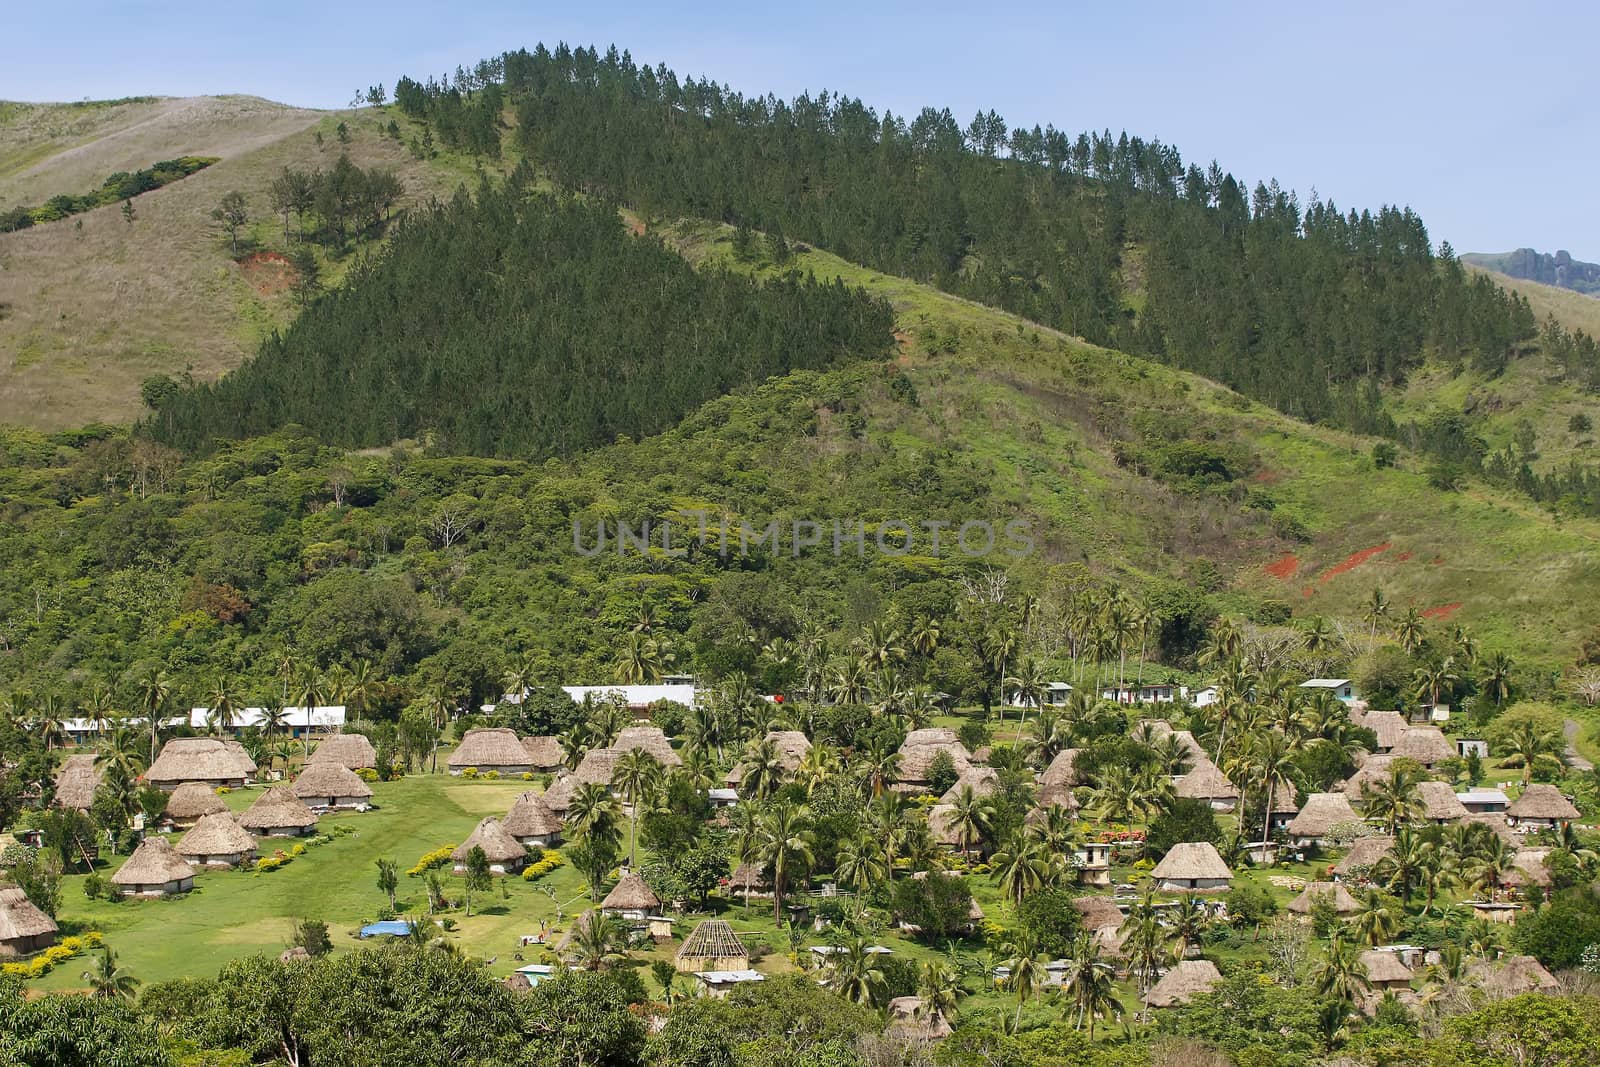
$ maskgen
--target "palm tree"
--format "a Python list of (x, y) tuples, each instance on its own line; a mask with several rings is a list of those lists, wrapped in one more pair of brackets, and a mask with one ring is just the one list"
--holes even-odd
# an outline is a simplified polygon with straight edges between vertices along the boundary
[(1081, 1030), (1085, 1021), (1089, 1023), (1089, 1040), (1093, 1042), (1096, 1023), (1099, 1018), (1110, 1019), (1121, 1015), (1121, 1008), (1115, 996), (1115, 972), (1112, 964), (1104, 958), (1101, 943), (1091, 934), (1083, 931), (1076, 939), (1061, 989), (1062, 995), (1069, 999), (1072, 1010), (1076, 1013), (1075, 1028)]
[(1333, 640), (1333, 631), (1326, 618), (1319, 614), (1308, 620), (1302, 628), (1301, 643), (1304, 650), (1311, 656), (1318, 656), (1328, 649)]
[(1363, 620), (1369, 624), (1369, 639), (1375, 643), (1377, 629), (1380, 621), (1388, 617), (1390, 609), (1390, 602), (1380, 587), (1375, 587), (1370, 597), (1363, 604)]
[(141, 707), (148, 720), (150, 732), (150, 763), (154, 763), (157, 751), (161, 718), (173, 696), (173, 687), (165, 671), (158, 668), (150, 668), (137, 682)]
[(230, 731), (238, 720), (239, 700), (234, 683), (224, 674), (219, 673), (215, 680), (207, 698), (209, 706), (208, 721), (214, 733), (220, 736), (225, 732)]
[(346, 691), (346, 697), (355, 707), (355, 721), (358, 725), (380, 691), (380, 681), (376, 674), (376, 670), (369, 659), (357, 659), (350, 671)]
[(1395, 636), (1407, 654), (1415, 654), (1422, 644), (1426, 636), (1425, 623), (1418, 609), (1413, 605), (1407, 609), (1406, 613), (1395, 626)]
[(1160, 625), (1163, 620), (1159, 610), (1147, 601), (1140, 601), (1133, 604), (1130, 614), (1130, 621), (1136, 627), (1139, 634), (1139, 652), (1136, 679), (1136, 688), (1142, 688), (1142, 675), (1145, 662), (1148, 639), (1151, 629)]
[(630, 748), (619, 757), (614, 768), (612, 785), (621, 792), (631, 808), (629, 866), (634, 866), (636, 862), (637, 829), (642, 816), (642, 806), (647, 797), (654, 795), (659, 789), (664, 776), (664, 769), (659, 760), (642, 748)]
[(1436, 705), (1440, 703), (1442, 694), (1453, 692), (1460, 679), (1453, 656), (1447, 656), (1436, 664), (1420, 667), (1414, 672), (1413, 679), (1416, 685), (1415, 695), (1419, 701), (1427, 698), (1429, 703)]
[(1484, 664), (1484, 674), (1481, 682), (1482, 690), (1494, 699), (1498, 709), (1511, 696), (1511, 676), (1514, 663), (1504, 651), (1496, 651), (1488, 657)]
[(132, 782), (144, 768), (142, 757), (139, 751), (140, 739), (131, 727), (118, 724), (105, 735), (101, 744), (101, 751), (107, 762), (108, 769), (119, 773), (125, 780)]
[(1007, 897), (1019, 905), (1026, 896), (1043, 888), (1051, 872), (1049, 858), (1039, 843), (1019, 831), (1011, 837), (1002, 851), (996, 853), (991, 860), (998, 884)]
[(1461, 875), (1473, 891), (1486, 892), (1490, 900), (1495, 900), (1503, 887), (1505, 875), (1514, 867), (1515, 849), (1508, 845), (1496, 834), (1485, 838), (1469, 856), (1463, 857)]
[(1345, 941), (1342, 936), (1335, 934), (1324, 958), (1313, 971), (1312, 978), (1318, 994), (1348, 1004), (1354, 1003), (1370, 986), (1366, 965), (1361, 961), (1359, 947)]
[(931, 659), (938, 647), (941, 636), (940, 624), (937, 619), (927, 615), (922, 615), (914, 622), (907, 636), (910, 650), (923, 659)]
[(940, 1019), (953, 1026), (956, 1018), (959, 999), (966, 993), (961, 984), (959, 971), (948, 963), (936, 959), (924, 962), (920, 973), (918, 991), (920, 1003), (917, 1009), (923, 1019)]
[(1037, 947), (1031, 936), (1020, 932), (1005, 946), (1006, 960), (1004, 965), (1009, 972), (1002, 981), (1002, 987), (1016, 997), (1017, 1003), (1013, 1029), (1020, 1024), (1020, 1016), (1025, 1003), (1033, 998), (1046, 976), (1045, 968), (1039, 958)]
[(1210, 918), (1205, 906), (1193, 892), (1185, 892), (1180, 895), (1176, 905), (1168, 915), (1168, 935), (1179, 943), (1181, 956), (1187, 960), (1199, 956), (1199, 945), (1210, 925)]
[(767, 737), (752, 741), (747, 748), (742, 761), (743, 772), (740, 779), (740, 787), (743, 795), (762, 802), (770, 797), (781, 785), (786, 772), (781, 753), (775, 741)]
[(664, 643), (640, 631), (631, 631), (625, 635), (614, 662), (617, 681), (623, 684), (641, 684), (658, 682), (665, 673), (671, 660), (675, 658)]
[(1269, 731), (1259, 736), (1252, 747), (1250, 762), (1254, 784), (1263, 790), (1266, 800), (1261, 841), (1265, 842), (1270, 839), (1271, 823), (1275, 802), (1280, 790), (1292, 789), (1294, 773), (1297, 766), (1289, 738), (1283, 732)]
[(1162, 924), (1152, 890), (1147, 888), (1142, 899), (1131, 906), (1128, 915), (1119, 928), (1122, 949), (1127, 959), (1130, 975), (1135, 979), (1142, 997), (1146, 996), (1171, 958), (1165, 929)]
[(1383, 820), (1389, 834), (1393, 836), (1400, 824), (1419, 818), (1427, 810), (1420, 794), (1419, 779), (1416, 771), (1397, 762), (1389, 766), (1387, 775), (1375, 781), (1363, 781), (1362, 786), (1363, 811), (1367, 817)]
[(1391, 831), (1394, 837), (1394, 845), (1374, 864), (1373, 875), (1391, 889), (1399, 892), (1403, 903), (1409, 904), (1412, 893), (1425, 879), (1424, 871), (1429, 864), (1433, 847), (1410, 827), (1403, 826)]
[(1020, 661), (1015, 675), (1006, 678), (1003, 683), (1007, 690), (1011, 702), (1022, 708), (1021, 719), (1026, 720), (1026, 708), (1042, 709), (1049, 680), (1043, 667), (1031, 656)]
[(810, 825), (810, 813), (807, 807), (779, 802), (763, 813), (755, 828), (755, 851), (760, 857), (764, 868), (771, 870), (773, 879), (775, 921), (782, 922), (784, 897), (791, 877), (797, 872), (808, 868), (814, 861), (815, 836)]
[(845, 840), (840, 844), (834, 873), (842, 883), (861, 892), (884, 881), (888, 872), (883, 845), (868, 833), (863, 832)]
[(574, 793), (566, 817), (566, 823), (575, 839), (581, 843), (598, 842), (614, 848), (620, 834), (619, 826), (622, 816), (620, 805), (609, 787), (600, 783), (590, 782), (580, 786)]
[(1558, 770), (1565, 764), (1565, 741), (1559, 730), (1543, 728), (1532, 719), (1525, 719), (1515, 724), (1511, 734), (1504, 740), (1505, 755), (1502, 766), (1523, 768), (1522, 782), (1525, 789), (1530, 782), (1536, 767)]
[(279, 702), (270, 702), (263, 710), (262, 721), (262, 729), (265, 736), (270, 739), (290, 731), (288, 709)]
[(81, 977), (91, 988), (95, 998), (133, 1000), (140, 983), (126, 968), (118, 967), (114, 953), (108, 945), (102, 952), (98, 965), (92, 969), (82, 972)]
[(47, 753), (59, 745), (64, 745), (66, 737), (65, 722), (67, 715), (60, 699), (56, 694), (51, 693), (41, 700), (33, 724), (33, 729), (45, 742)]
[(1352, 918), (1352, 926), (1359, 938), (1369, 946), (1375, 947), (1392, 939), (1401, 928), (1403, 916), (1392, 907), (1385, 895), (1375, 888), (1368, 888), (1360, 899), (1360, 909)]
[(839, 758), (838, 751), (827, 743), (819, 742), (814, 744), (805, 752), (795, 772), (796, 778), (803, 786), (808, 796), (812, 795), (818, 787), (833, 777), (839, 770)]
[(973, 845), (984, 838), (989, 833), (995, 809), (986, 796), (977, 794), (970, 783), (964, 783), (958, 790), (949, 815), (949, 824), (960, 840), (963, 854), (969, 853)]
[(855, 1003), (876, 1006), (881, 1002), (885, 984), (885, 975), (878, 963), (878, 954), (871, 951), (873, 947), (867, 938), (858, 935), (831, 955), (828, 962), (829, 977), (828, 982), (833, 992)]
[(625, 957), (626, 935), (618, 921), (595, 909), (580, 917), (575, 924), (563, 955), (566, 962), (587, 971), (601, 971)]

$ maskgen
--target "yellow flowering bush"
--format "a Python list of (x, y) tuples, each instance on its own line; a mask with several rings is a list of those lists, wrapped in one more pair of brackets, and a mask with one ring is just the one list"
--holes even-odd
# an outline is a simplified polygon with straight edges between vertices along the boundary
[(451, 857), (457, 846), (453, 844), (446, 844), (423, 855), (419, 860), (407, 873), (411, 876), (419, 876), (429, 871), (443, 866), (451, 862)]
[(55, 945), (48, 947), (29, 961), (0, 964), (0, 974), (28, 979), (40, 978), (62, 963), (66, 962), (87, 949), (96, 948), (102, 944), (101, 934), (97, 931), (92, 931), (80, 936), (68, 936)]
[(522, 873), (522, 878), (526, 881), (533, 881), (565, 864), (564, 858), (558, 851), (551, 849), (544, 849), (541, 853), (540, 859), (526, 867)]
[(478, 770), (474, 767), (466, 767), (462, 772), (461, 777), (469, 780), (478, 778)]

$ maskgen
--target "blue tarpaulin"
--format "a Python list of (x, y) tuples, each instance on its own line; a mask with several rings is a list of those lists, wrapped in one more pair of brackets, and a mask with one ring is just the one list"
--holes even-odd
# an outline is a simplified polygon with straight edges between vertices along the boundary
[(370, 923), (359, 930), (359, 937), (363, 939), (380, 936), (407, 936), (411, 929), (411, 925), (408, 921), (394, 920)]

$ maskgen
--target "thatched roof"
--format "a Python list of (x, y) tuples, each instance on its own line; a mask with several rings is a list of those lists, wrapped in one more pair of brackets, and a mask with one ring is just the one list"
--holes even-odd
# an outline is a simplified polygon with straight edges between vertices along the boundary
[(168, 818), (178, 820), (194, 820), (210, 814), (227, 811), (227, 806), (217, 794), (213, 786), (200, 782), (185, 782), (177, 787), (169, 796), (164, 812)]
[(661, 901), (637, 872), (629, 871), (623, 875), (619, 882), (607, 895), (600, 905), (602, 911), (617, 910), (632, 910), (653, 911), (661, 908)]
[(0, 943), (22, 938), (33, 938), (57, 932), (57, 924), (30, 901), (23, 889), (16, 887), (0, 887)]
[(358, 733), (341, 733), (325, 737), (306, 761), (308, 765), (326, 762), (338, 763), (352, 770), (377, 767), (377, 758), (375, 750), (368, 738)]
[(748, 956), (748, 950), (740, 940), (731, 925), (726, 920), (713, 919), (703, 921), (696, 926), (675, 955), (678, 960), (707, 958), (722, 959)]
[(457, 748), (448, 758), (448, 766), (452, 769), (475, 768), (479, 770), (530, 766), (530, 759), (527, 750), (512, 728), (477, 728), (466, 732)]
[(960, 832), (956, 829), (953, 816), (955, 809), (953, 804), (939, 803), (927, 809), (927, 823), (930, 832), (936, 842), (949, 848), (960, 848), (962, 844)]
[(567, 774), (556, 778), (542, 794), (543, 801), (550, 809), (558, 814), (564, 814), (570, 806), (573, 795), (581, 783), (576, 774)]
[(1486, 826), (1498, 837), (1507, 844), (1514, 845), (1518, 844), (1520, 839), (1517, 834), (1510, 826), (1504, 813), (1479, 813), (1470, 815), (1461, 821), (1465, 823), (1474, 823)]
[(1170, 735), (1176, 736), (1188, 751), (1192, 761), (1197, 762), (1210, 759), (1205, 750), (1189, 730), (1173, 728), (1169, 722), (1159, 719), (1152, 719), (1144, 721), (1154, 740)]
[(563, 825), (561, 817), (550, 808), (542, 794), (530, 791), (519, 795), (502, 823), (503, 828), (513, 837), (544, 836), (559, 833)]
[(464, 862), (474, 847), (481, 847), (490, 863), (500, 863), (527, 858), (527, 850), (504, 826), (499, 820), (493, 817), (484, 817), (465, 841), (453, 851), (452, 860), (459, 863)]
[(256, 764), (238, 742), (224, 739), (198, 737), (170, 739), (144, 776), (152, 783), (178, 783), (190, 781), (227, 780), (249, 778), (257, 772)]
[(1424, 765), (1430, 765), (1456, 757), (1458, 754), (1454, 746), (1437, 727), (1427, 726), (1406, 727), (1393, 747), (1392, 755), (1414, 760)]
[(240, 826), (247, 830), (263, 830), (289, 828), (302, 828), (315, 825), (318, 817), (285, 786), (276, 786), (263, 793), (238, 819)]
[(1337, 914), (1352, 914), (1360, 910), (1361, 905), (1342, 883), (1324, 882), (1312, 882), (1307, 884), (1304, 890), (1287, 906), (1289, 911), (1303, 915), (1311, 914), (1314, 902), (1322, 897), (1327, 897), (1333, 904)]
[(1524, 848), (1517, 850), (1513, 858), (1513, 867), (1505, 876), (1505, 882), (1512, 885), (1549, 887), (1552, 881), (1551, 874), (1544, 863), (1551, 850), (1544, 848), (1534, 849)]
[(1104, 896), (1080, 896), (1072, 900), (1072, 904), (1082, 918), (1082, 925), (1085, 930), (1094, 931), (1114, 927), (1120, 927), (1125, 918), (1124, 914), (1112, 898)]
[(341, 764), (328, 762), (307, 765), (290, 788), (294, 795), (303, 799), (324, 797), (367, 798), (374, 794), (370, 786), (351, 770)]
[(1351, 805), (1348, 797), (1343, 793), (1314, 793), (1307, 798), (1300, 812), (1287, 824), (1287, 832), (1292, 837), (1323, 837), (1336, 825), (1343, 823), (1361, 823), (1361, 818)]
[(950, 1023), (942, 1014), (927, 1010), (921, 997), (914, 995), (892, 998), (887, 1005), (889, 1028), (904, 1036), (923, 1039), (940, 1039), (949, 1036), (953, 1031)]
[(1436, 821), (1453, 821), (1464, 818), (1470, 813), (1457, 797), (1453, 786), (1446, 782), (1431, 780), (1419, 783), (1418, 790), (1424, 805), (1424, 818)]
[(131, 856), (112, 876), (111, 880), (118, 885), (163, 885), (170, 882), (192, 879), (196, 873), (193, 867), (178, 854), (165, 837), (151, 836), (144, 839)]
[(565, 754), (559, 738), (551, 735), (542, 735), (523, 738), (521, 743), (527, 754), (529, 765), (540, 768), (552, 768), (561, 766), (565, 759)]
[(1349, 875), (1359, 868), (1371, 868), (1394, 847), (1394, 838), (1389, 836), (1370, 836), (1356, 839), (1351, 845), (1347, 853), (1333, 868), (1333, 872), (1341, 877)]
[(1547, 991), (1559, 988), (1560, 984), (1549, 971), (1532, 956), (1515, 956), (1506, 958), (1497, 966), (1479, 964), (1470, 969), (1469, 973), (1485, 991), (1496, 997), (1508, 997), (1527, 992)]
[[(811, 747), (811, 742), (802, 731), (785, 731), (773, 730), (766, 733), (763, 740), (772, 742), (776, 747), (781, 766), (788, 772), (793, 772), (800, 766)], [(725, 784), (734, 788), (742, 781), (745, 771), (745, 765), (741, 762), (730, 769), (724, 779)]]
[(1237, 800), (1240, 794), (1237, 788), (1211, 760), (1204, 760), (1177, 781), (1175, 791), (1176, 797), (1205, 800)]
[(257, 841), (239, 825), (231, 814), (224, 811), (205, 815), (182, 837), (177, 846), (177, 852), (185, 857), (241, 854), (253, 851)]
[(1401, 713), (1393, 711), (1368, 711), (1358, 715), (1352, 713), (1351, 720), (1357, 726), (1372, 730), (1376, 736), (1379, 749), (1393, 749), (1399, 741), (1402, 734), (1408, 727), (1406, 719)]
[(1366, 966), (1368, 979), (1374, 984), (1396, 982), (1410, 982), (1414, 977), (1414, 973), (1402, 961), (1398, 953), (1369, 950), (1360, 954), (1360, 962)]
[(54, 805), (61, 808), (73, 808), (86, 811), (92, 807), (101, 779), (101, 772), (96, 766), (96, 756), (79, 754), (68, 757), (57, 773)]
[(1509, 817), (1521, 819), (1544, 819), (1569, 820), (1578, 818), (1580, 813), (1568, 798), (1554, 785), (1542, 783), (1534, 783), (1527, 786), (1520, 797), (1511, 803), (1506, 813)]
[(999, 772), (993, 768), (974, 766), (961, 774), (956, 781), (939, 799), (939, 804), (952, 804), (965, 787), (970, 787), (976, 796), (987, 796), (993, 793), (998, 786)]
[(762, 892), (770, 889), (772, 884), (763, 867), (754, 863), (744, 862), (737, 867), (730, 878), (728, 887), (731, 891), (744, 892)]
[(1388, 776), (1390, 767), (1396, 757), (1389, 754), (1374, 754), (1366, 757), (1355, 772), (1336, 788), (1343, 792), (1352, 801), (1359, 802), (1363, 795), (1363, 786), (1369, 783), (1375, 784)]
[(1039, 785), (1047, 787), (1056, 786), (1068, 788), (1080, 784), (1075, 772), (1075, 761), (1080, 751), (1079, 749), (1070, 748), (1059, 751), (1038, 778)]
[(1230, 879), (1233, 874), (1211, 842), (1189, 842), (1174, 845), (1152, 871), (1152, 877), (1158, 881), (1171, 880), (1207, 880)]
[(898, 780), (902, 782), (917, 783), (926, 782), (939, 752), (948, 752), (958, 775), (966, 773), (972, 766), (971, 754), (955, 735), (954, 731), (944, 728), (928, 728), (911, 732), (899, 750)]
[(634, 725), (622, 729), (611, 747), (619, 753), (636, 748), (643, 749), (659, 761), (665, 767), (670, 768), (682, 765), (682, 759), (671, 747), (670, 742), (661, 728), (649, 725)]
[(1159, 980), (1145, 997), (1152, 1007), (1165, 1008), (1187, 1001), (1194, 996), (1208, 991), (1223, 980), (1214, 964), (1207, 960), (1181, 960)]

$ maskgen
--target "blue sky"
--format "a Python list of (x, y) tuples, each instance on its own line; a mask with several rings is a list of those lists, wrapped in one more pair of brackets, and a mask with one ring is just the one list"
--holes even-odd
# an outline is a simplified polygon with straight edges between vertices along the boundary
[(128, 95), (245, 92), (306, 106), (342, 106), (357, 86), (444, 71), (503, 50), (544, 42), (619, 44), (641, 61), (718, 79), (743, 92), (844, 90), (882, 111), (913, 112), (924, 105), (947, 106), (964, 122), (979, 108), (995, 108), (1013, 125), (1052, 122), (1064, 129), (1123, 129), (1178, 145), (1187, 160), (1211, 161), (1250, 181), (1272, 177), (1305, 195), (1313, 189), (1346, 208), (1405, 202), (1421, 212), (1435, 241), (1450, 240), (1459, 251), (1500, 251), (1524, 244), (1600, 262), (1600, 84), (1593, 67), (1600, 35), (1600, 3), (1348, 3), (1302, 14), (1283, 4), (1144, 3), (1139, 5), (819, 3), (779, 5), (456, 2), (189, 3), (46, 3), (24, 0), (7, 13), (9, 47), (0, 69), (0, 99), (61, 100)]

